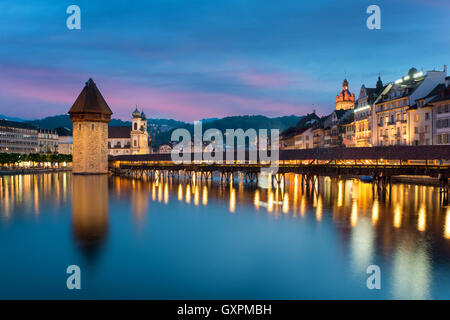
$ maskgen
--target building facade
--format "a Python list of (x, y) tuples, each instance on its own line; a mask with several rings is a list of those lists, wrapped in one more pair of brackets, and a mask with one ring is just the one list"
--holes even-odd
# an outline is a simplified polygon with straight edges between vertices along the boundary
[(73, 131), (68, 128), (64, 127), (59, 127), (55, 129), (58, 135), (58, 143), (57, 152), (61, 154), (73, 154), (73, 139), (72, 132)]
[(58, 136), (56, 130), (42, 129), (38, 129), (38, 136), (39, 152), (42, 153), (57, 153), (58, 151), (58, 141), (59, 143)]
[(433, 144), (438, 145), (450, 145), (450, 77), (447, 77), (445, 83), (437, 87), (436, 94), (425, 106), (430, 108), (432, 116)]
[(422, 72), (418, 72), (416, 68), (411, 68), (405, 76), (386, 87), (376, 101), (372, 113), (373, 121), (376, 121), (372, 136), (373, 144), (386, 146), (393, 145), (426, 145), (432, 143), (431, 114), (429, 108), (424, 108), (424, 105), (417, 105), (416, 100), (426, 96), (440, 83), (445, 82), (446, 71), (429, 71), (425, 74)]
[(149, 145), (151, 141), (148, 134), (147, 127), (147, 120), (143, 111), (141, 112), (136, 108), (132, 115), (132, 127), (120, 126), (109, 126), (108, 131), (108, 146), (109, 154), (114, 156), (121, 155), (142, 154), (146, 154), (150, 153), (150, 149)]
[(24, 153), (26, 154), (39, 152), (38, 129), (30, 125), (24, 123), (12, 121), (4, 120), (0, 120), (0, 152), (13, 153)]
[(354, 112), (354, 146), (359, 147), (367, 147), (372, 146), (372, 130), (373, 126), (372, 115), (373, 104), (382, 92), (384, 88), (383, 84), (379, 76), (375, 88), (366, 88), (364, 84), (361, 87), (358, 99), (356, 102)]

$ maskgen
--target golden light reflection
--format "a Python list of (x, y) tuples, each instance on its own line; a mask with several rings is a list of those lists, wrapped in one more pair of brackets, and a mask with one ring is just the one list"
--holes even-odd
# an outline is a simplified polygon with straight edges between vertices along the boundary
[(191, 191), (190, 184), (187, 184), (186, 189), (186, 193), (185, 200), (186, 198), (186, 203), (190, 203), (191, 197)]
[(205, 207), (207, 205), (208, 201), (208, 190), (206, 186), (203, 186), (202, 195), (202, 203)]
[(300, 203), (300, 213), (302, 218), (306, 217), (305, 216), (306, 210), (306, 202), (305, 197), (306, 196), (302, 195)]
[(425, 207), (423, 204), (419, 210), (418, 223), (417, 227), (418, 229), (418, 230), (422, 232), (426, 230), (426, 214)]
[(375, 225), (376, 225), (379, 218), (379, 204), (377, 200), (375, 200), (373, 204), (372, 211), (372, 224)]
[(354, 227), (357, 225), (358, 221), (358, 212), (357, 201), (355, 200), (352, 201), (351, 217), (350, 222), (351, 222), (351, 226)]
[(255, 191), (254, 200), (254, 205), (257, 210), (259, 210), (260, 202), (260, 193), (258, 189)]
[(167, 204), (168, 204), (169, 200), (169, 188), (168, 183), (165, 183), (164, 188), (164, 203)]
[(156, 199), (156, 183), (153, 183), (152, 186), (152, 200), (155, 201)]
[(158, 202), (162, 202), (163, 198), (163, 188), (162, 184), (163, 183), (159, 184), (158, 189)]
[(273, 197), (273, 193), (269, 188), (268, 193), (267, 210), (269, 212), (273, 212), (274, 202), (273, 204), (274, 200)]
[(402, 223), (402, 211), (399, 203), (395, 206), (394, 215), (393, 226), (396, 228), (400, 228)]
[(181, 201), (183, 200), (183, 191), (182, 186), (180, 183), (178, 186), (178, 200)]
[(338, 207), (342, 207), (343, 203), (343, 182), (341, 179), (338, 183), (338, 192), (337, 205)]
[(317, 221), (321, 221), (322, 219), (322, 199), (321, 195), (319, 195), (317, 200), (316, 209), (316, 219)]
[(231, 213), (233, 213), (235, 212), (236, 202), (236, 193), (234, 188), (231, 188), (230, 192), (229, 209)]
[(289, 213), (289, 197), (288, 193), (285, 193), (284, 196), (282, 208), (283, 213), (285, 213), (285, 214)]
[(449, 239), (450, 239), (450, 207), (448, 207), (446, 211), (446, 215), (444, 227), (444, 238)]
[(199, 189), (198, 185), (195, 185), (194, 190), (194, 204), (196, 207), (199, 203)]

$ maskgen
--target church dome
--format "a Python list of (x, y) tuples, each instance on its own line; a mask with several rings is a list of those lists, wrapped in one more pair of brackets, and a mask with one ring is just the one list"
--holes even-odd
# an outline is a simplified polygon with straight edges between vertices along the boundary
[(144, 112), (143, 111), (142, 109), (141, 115), (140, 115), (143, 120), (147, 119), (146, 118), (146, 116)]
[(141, 117), (141, 113), (139, 111), (137, 107), (136, 108), (132, 114), (132, 117), (135, 118)]

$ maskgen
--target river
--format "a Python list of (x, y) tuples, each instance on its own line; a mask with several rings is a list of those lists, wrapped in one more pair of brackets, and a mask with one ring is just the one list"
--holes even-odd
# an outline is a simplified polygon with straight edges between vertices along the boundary
[[(68, 172), (0, 177), (0, 299), (11, 299), (293, 299), (450, 299), (450, 208), (440, 205), (439, 187), (393, 184), (386, 194), (380, 194), (369, 184), (356, 180), (340, 180), (322, 177), (314, 187), (302, 189), (300, 176), (289, 175), (284, 187), (273, 189), (262, 176), (258, 185), (246, 185), (238, 177), (230, 184), (221, 184), (217, 181), (189, 183), (182, 180), (148, 181), (109, 176), (76, 176)], [(78, 265), (81, 270), (81, 290), (67, 290), (68, 265)], [(380, 266), (381, 289), (369, 290), (366, 285), (369, 265)]]

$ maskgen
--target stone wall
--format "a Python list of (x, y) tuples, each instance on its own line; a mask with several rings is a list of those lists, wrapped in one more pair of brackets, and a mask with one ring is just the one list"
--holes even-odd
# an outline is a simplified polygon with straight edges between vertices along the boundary
[(104, 174), (108, 172), (108, 124), (103, 122), (81, 121), (82, 122), (77, 121), (73, 123), (73, 168), (72, 172), (76, 174)]

